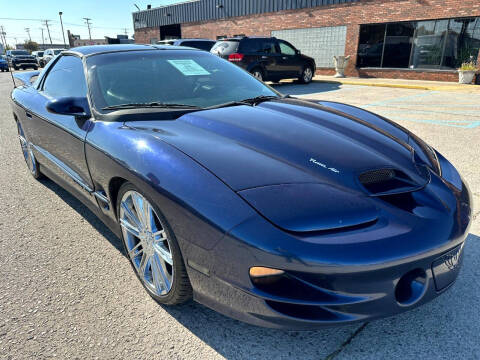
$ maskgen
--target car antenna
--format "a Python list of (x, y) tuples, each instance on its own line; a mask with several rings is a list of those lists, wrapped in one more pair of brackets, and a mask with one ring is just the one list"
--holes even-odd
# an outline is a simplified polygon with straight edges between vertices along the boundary
[(7, 61), (7, 66), (9, 69), (10, 74), (12, 79), (14, 90), (16, 87), (16, 85), (15, 80), (13, 74), (12, 68), (10, 66), (8, 60)]

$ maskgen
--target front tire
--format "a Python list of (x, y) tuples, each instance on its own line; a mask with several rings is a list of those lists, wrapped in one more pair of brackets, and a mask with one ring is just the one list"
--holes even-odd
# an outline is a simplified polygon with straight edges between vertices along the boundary
[(158, 302), (167, 305), (174, 305), (184, 303), (192, 297), (192, 290), (177, 240), (167, 221), (157, 206), (144, 195), (132, 184), (127, 182), (121, 186), (118, 196), (117, 215), (122, 232), (122, 238), (125, 252), (133, 268), (135, 273), (150, 296)]
[(299, 79), (300, 82), (304, 84), (307, 84), (311, 82), (313, 78), (313, 73), (314, 75), (313, 68), (310, 66), (306, 66), (303, 70), (300, 78)]

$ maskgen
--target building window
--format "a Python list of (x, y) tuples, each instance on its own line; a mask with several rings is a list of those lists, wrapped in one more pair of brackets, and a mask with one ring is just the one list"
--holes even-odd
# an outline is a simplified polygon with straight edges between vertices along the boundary
[(358, 52), (357, 66), (362, 67), (381, 67), (385, 36), (386, 24), (376, 24), (374, 25), (362, 25), (360, 32), (360, 42)]
[(462, 63), (473, 57), (476, 61), (480, 47), (480, 18), (461, 18), (459, 19), (447, 19), (412, 22), (403, 22), (384, 24), (377, 24), (361, 25), (357, 61), (357, 67), (409, 68), (414, 69), (457, 69)]

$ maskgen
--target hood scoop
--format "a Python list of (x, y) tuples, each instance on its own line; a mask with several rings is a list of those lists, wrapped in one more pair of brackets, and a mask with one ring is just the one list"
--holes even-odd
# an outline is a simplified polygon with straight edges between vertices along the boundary
[(377, 169), (364, 172), (359, 175), (358, 180), (370, 195), (378, 196), (410, 192), (418, 190), (424, 187), (430, 180), (430, 174), (426, 168), (422, 166), (417, 166), (419, 172), (420, 178), (424, 180), (423, 182), (419, 183), (410, 178), (406, 173), (400, 170), (389, 168)]

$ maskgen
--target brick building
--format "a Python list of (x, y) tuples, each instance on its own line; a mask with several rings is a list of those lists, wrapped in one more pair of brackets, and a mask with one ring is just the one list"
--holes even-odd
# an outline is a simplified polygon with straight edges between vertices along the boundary
[(136, 43), (153, 43), (162, 39), (177, 37), (190, 38), (218, 38), (237, 35), (256, 36), (275, 36), (289, 41), (306, 54), (315, 57), (317, 64), (317, 73), (334, 74), (332, 55), (350, 55), (351, 59), (346, 74), (350, 76), (397, 78), (456, 81), (458, 77), (455, 69), (468, 59), (480, 60), (480, 0), (275, 0), (197, 0), (133, 13)]

